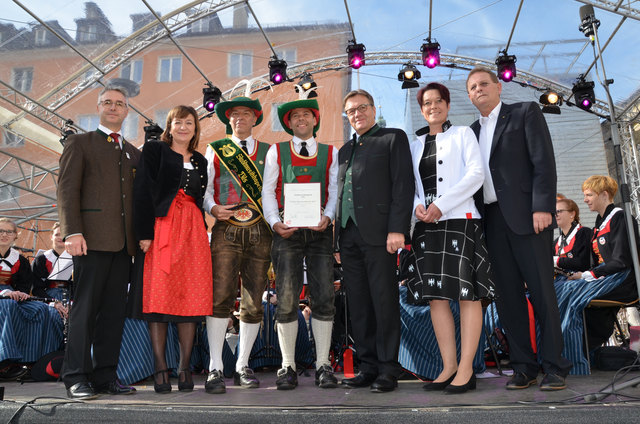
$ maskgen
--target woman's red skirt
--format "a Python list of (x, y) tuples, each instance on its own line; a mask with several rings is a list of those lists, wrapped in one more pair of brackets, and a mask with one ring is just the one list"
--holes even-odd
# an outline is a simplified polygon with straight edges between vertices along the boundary
[(213, 294), (211, 257), (207, 234), (201, 210), (197, 206), (193, 198), (180, 189), (171, 205), (166, 217), (156, 217), (154, 230), (155, 234), (151, 245), (145, 256), (143, 284), (143, 312), (182, 316), (204, 316), (211, 315), (213, 311)]

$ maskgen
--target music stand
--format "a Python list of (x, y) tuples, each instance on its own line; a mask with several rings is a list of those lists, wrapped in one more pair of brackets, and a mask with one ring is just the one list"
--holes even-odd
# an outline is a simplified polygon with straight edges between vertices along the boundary
[(263, 327), (263, 331), (265, 331), (264, 340), (264, 346), (254, 353), (250, 355), (249, 361), (265, 358), (268, 359), (274, 359), (281, 358), (281, 356), (277, 351), (271, 341), (271, 330), (275, 330), (275, 324), (271, 307), (272, 305), (270, 301), (273, 294), (272, 289), (268, 287), (267, 289), (265, 311), (265, 324)]

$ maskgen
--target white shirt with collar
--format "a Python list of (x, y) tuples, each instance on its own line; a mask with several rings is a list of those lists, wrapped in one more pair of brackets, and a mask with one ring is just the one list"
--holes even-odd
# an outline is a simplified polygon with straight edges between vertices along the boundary
[(479, 136), (479, 142), (484, 172), (484, 182), (483, 187), (484, 203), (487, 204), (497, 202), (497, 197), (490, 169), (489, 163), (493, 138), (502, 102), (500, 101), (496, 107), (491, 111), (487, 117), (481, 117), (479, 120), (481, 126)]
[[(264, 215), (268, 224), (273, 228), (274, 224), (281, 221), (279, 213), (279, 209), (275, 191), (278, 180), (280, 169), (278, 162), (278, 152), (277, 145), (273, 144), (270, 148), (266, 156), (263, 180), (262, 201)], [(334, 221), (337, 201), (338, 149), (334, 148), (331, 149), (332, 155), (332, 161), (329, 170), (328, 193), (328, 197), (323, 215)], [(295, 152), (299, 154), (301, 147), (301, 143), (305, 141), (309, 156), (315, 155), (317, 151), (317, 141), (312, 137), (307, 140), (303, 140), (294, 136), (292, 142)]]
[(115, 133), (119, 135), (118, 140), (118, 142), (121, 150), (123, 146), (122, 142), (124, 138), (122, 134), (122, 130), (116, 131), (114, 131), (100, 124), (98, 127), (98, 131), (99, 130), (110, 136), (110, 134)]
[[(208, 162), (207, 168), (208, 178), (207, 186), (203, 200), (203, 207), (207, 213), (211, 214), (211, 209), (217, 204), (214, 199), (215, 192), (214, 185), (215, 173), (214, 160), (216, 155), (213, 149), (208, 144), (204, 155)], [(253, 155), (258, 144), (256, 140), (251, 135), (244, 139), (247, 143), (247, 148), (249, 155)], [(236, 145), (240, 147), (241, 139), (232, 134), (231, 139)]]

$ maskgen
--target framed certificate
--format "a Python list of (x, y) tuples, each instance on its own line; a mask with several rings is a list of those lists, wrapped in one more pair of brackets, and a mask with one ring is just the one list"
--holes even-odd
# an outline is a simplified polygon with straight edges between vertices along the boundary
[(284, 183), (284, 215), (283, 220), (284, 224), (290, 227), (315, 227), (320, 223), (321, 217), (321, 183)]

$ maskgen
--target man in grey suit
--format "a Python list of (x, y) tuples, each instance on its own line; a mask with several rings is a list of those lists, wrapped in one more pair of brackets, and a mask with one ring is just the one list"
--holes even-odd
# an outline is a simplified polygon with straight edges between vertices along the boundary
[(553, 284), (553, 263), (551, 247), (553, 236), (553, 218), (556, 202), (556, 170), (552, 142), (548, 128), (538, 105), (532, 102), (506, 104), (501, 102), (502, 87), (493, 71), (479, 67), (472, 70), (467, 79), (467, 90), (470, 99), (483, 116), (471, 126), (478, 137), (485, 171), (485, 180), (482, 190), (483, 201), (477, 205), (484, 219), (488, 250), (495, 276), (497, 310), (508, 339), (510, 360), (515, 373), (506, 385), (507, 389), (524, 389), (536, 384), (539, 366), (530, 341), (526, 289), (532, 303), (541, 332), (541, 345), (538, 350), (545, 375), (540, 384), (540, 390), (560, 390), (566, 388), (565, 378), (572, 366), (571, 362), (561, 356), (563, 343), (557, 300)]
[(370, 387), (372, 392), (385, 392), (395, 390), (401, 369), (398, 359), (400, 331), (399, 293), (396, 274), (397, 250), (405, 246), (405, 239), (408, 235), (413, 204), (414, 182), (409, 144), (406, 134), (400, 129), (378, 127), (375, 118), (375, 106), (372, 96), (364, 90), (355, 90), (346, 95), (343, 104), (346, 115), (356, 134), (339, 150), (338, 197), (335, 231), (343, 269), (343, 273), (357, 355), (360, 362), (359, 374), (353, 378), (342, 380), (343, 384), (349, 387)]
[(74, 302), (70, 314), (69, 330), (62, 375), (69, 398), (94, 398), (98, 393), (127, 394), (135, 392), (135, 388), (123, 386), (117, 381), (116, 372), (124, 323), (127, 289), (131, 259), (135, 252), (136, 244), (132, 226), (132, 197), (134, 173), (139, 157), (139, 150), (123, 139), (121, 126), (128, 113), (127, 93), (121, 88), (107, 86), (100, 92), (97, 108), (100, 124), (97, 130), (82, 134), (69, 136), (61, 156), (57, 195), (61, 232), (67, 250), (74, 258)]

